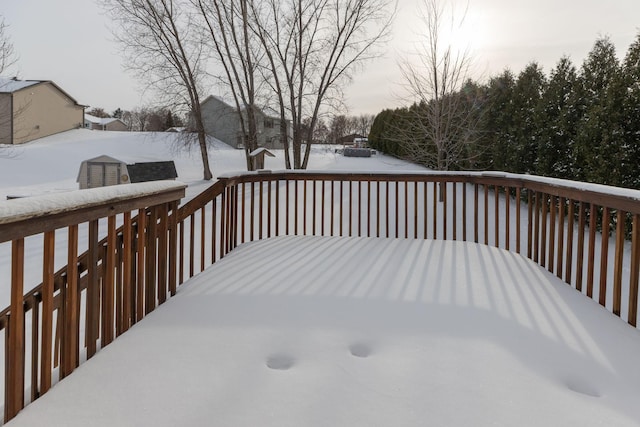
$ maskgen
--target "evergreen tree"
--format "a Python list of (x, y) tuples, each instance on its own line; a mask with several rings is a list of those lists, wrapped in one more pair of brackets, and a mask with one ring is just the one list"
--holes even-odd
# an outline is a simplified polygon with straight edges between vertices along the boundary
[(640, 32), (629, 48), (623, 64), (622, 75), (625, 95), (621, 108), (622, 140), (623, 138), (622, 153), (623, 156), (620, 163), (621, 169), (621, 185), (628, 188), (640, 189)]
[(484, 150), (481, 156), (481, 162), (485, 168), (505, 171), (510, 170), (507, 155), (510, 148), (513, 144), (514, 138), (513, 132), (514, 126), (514, 102), (515, 78), (511, 71), (506, 70), (501, 74), (490, 79), (485, 89), (485, 96), (484, 113), (481, 127), (483, 134), (482, 143)]
[(620, 180), (620, 171), (612, 157), (617, 150), (616, 146), (619, 138), (617, 127), (620, 119), (620, 85), (616, 81), (620, 68), (615, 52), (615, 48), (608, 36), (597, 40), (582, 67), (580, 79), (581, 85), (581, 97), (583, 104), (584, 112), (581, 118), (577, 135), (575, 155), (576, 173), (575, 179), (591, 182), (596, 182), (606, 184), (614, 184)]
[(515, 85), (513, 101), (514, 105), (514, 115), (513, 140), (507, 151), (509, 171), (520, 173), (534, 173), (537, 154), (540, 121), (537, 115), (542, 95), (545, 89), (546, 79), (542, 70), (536, 62), (532, 62), (519, 74)]
[(551, 73), (549, 81), (540, 103), (537, 115), (539, 131), (538, 149), (536, 165), (536, 173), (540, 175), (569, 179), (573, 178), (573, 154), (578, 124), (582, 108), (578, 105), (579, 93), (577, 89), (577, 70), (568, 57), (562, 57), (555, 68)]

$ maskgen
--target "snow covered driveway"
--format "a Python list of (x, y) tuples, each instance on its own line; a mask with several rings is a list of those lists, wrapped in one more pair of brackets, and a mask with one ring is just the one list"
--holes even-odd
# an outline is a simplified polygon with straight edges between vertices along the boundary
[(180, 288), (175, 296), (8, 423), (12, 426), (382, 426), (545, 426), (640, 425), (640, 369), (636, 366), (640, 348), (640, 331), (630, 327), (526, 258), (495, 248), (463, 242), (333, 237), (281, 237), (245, 244)]

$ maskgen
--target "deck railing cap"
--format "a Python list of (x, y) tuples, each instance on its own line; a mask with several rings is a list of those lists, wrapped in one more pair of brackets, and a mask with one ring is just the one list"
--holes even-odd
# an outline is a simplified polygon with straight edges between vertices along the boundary
[(89, 189), (77, 190), (61, 193), (49, 194), (4, 201), (0, 201), (0, 224), (8, 224), (28, 219), (41, 217), (100, 205), (173, 191), (186, 189), (186, 185), (178, 181), (167, 180), (130, 184), (118, 185)]

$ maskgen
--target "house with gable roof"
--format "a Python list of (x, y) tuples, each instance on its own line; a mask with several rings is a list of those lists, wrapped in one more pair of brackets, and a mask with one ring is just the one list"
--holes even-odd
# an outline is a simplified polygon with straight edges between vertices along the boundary
[(13, 145), (25, 143), (33, 140), (69, 130), (83, 127), (84, 113), (85, 106), (80, 104), (72, 97), (52, 81), (40, 80), (22, 80), (0, 77), (0, 144), (9, 144)]
[(129, 130), (126, 124), (121, 120), (117, 118), (107, 117), (109, 118), (102, 118), (87, 114), (84, 114), (84, 127), (88, 129), (94, 130), (117, 131), (127, 131)]
[[(201, 104), (204, 127), (206, 133), (235, 148), (242, 148), (243, 144), (243, 139), (242, 128), (240, 119), (241, 117), (236, 108), (217, 96), (209, 95)], [(280, 118), (268, 115), (262, 110), (256, 110), (258, 141), (258, 146), (268, 148), (283, 148), (280, 139)]]

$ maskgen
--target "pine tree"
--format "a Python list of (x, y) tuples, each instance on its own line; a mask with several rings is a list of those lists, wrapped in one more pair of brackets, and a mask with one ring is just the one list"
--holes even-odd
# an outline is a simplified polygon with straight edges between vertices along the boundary
[(623, 65), (622, 74), (624, 85), (625, 96), (621, 108), (622, 138), (623, 140), (621, 166), (621, 185), (628, 188), (640, 189), (640, 33), (638, 33), (635, 40), (630, 46), (627, 52)]
[(508, 148), (509, 169), (514, 172), (521, 173), (534, 173), (537, 154), (539, 134), (539, 125), (540, 121), (537, 116), (540, 101), (546, 85), (546, 78), (541, 68), (536, 62), (531, 62), (518, 76), (514, 90), (514, 126), (513, 131), (514, 135), (513, 142)]
[(556, 68), (552, 70), (548, 84), (542, 96), (537, 115), (539, 131), (538, 150), (536, 164), (536, 173), (540, 175), (569, 179), (573, 178), (573, 155), (577, 131), (577, 126), (582, 111), (578, 104), (579, 98), (577, 87), (577, 70), (569, 58), (565, 56), (558, 63)]
[(498, 76), (491, 78), (485, 89), (484, 113), (481, 127), (483, 134), (482, 144), (484, 148), (480, 163), (487, 169), (511, 171), (507, 154), (514, 141), (513, 131), (514, 127), (514, 105), (513, 100), (515, 85), (515, 77), (511, 71), (505, 70)]
[(576, 179), (614, 185), (620, 181), (620, 171), (616, 159), (618, 149), (619, 137), (620, 108), (620, 85), (616, 81), (620, 68), (615, 52), (615, 47), (608, 36), (597, 40), (582, 67), (580, 76), (581, 88), (581, 98), (583, 103), (584, 113), (581, 118), (577, 135), (575, 155), (576, 161)]

